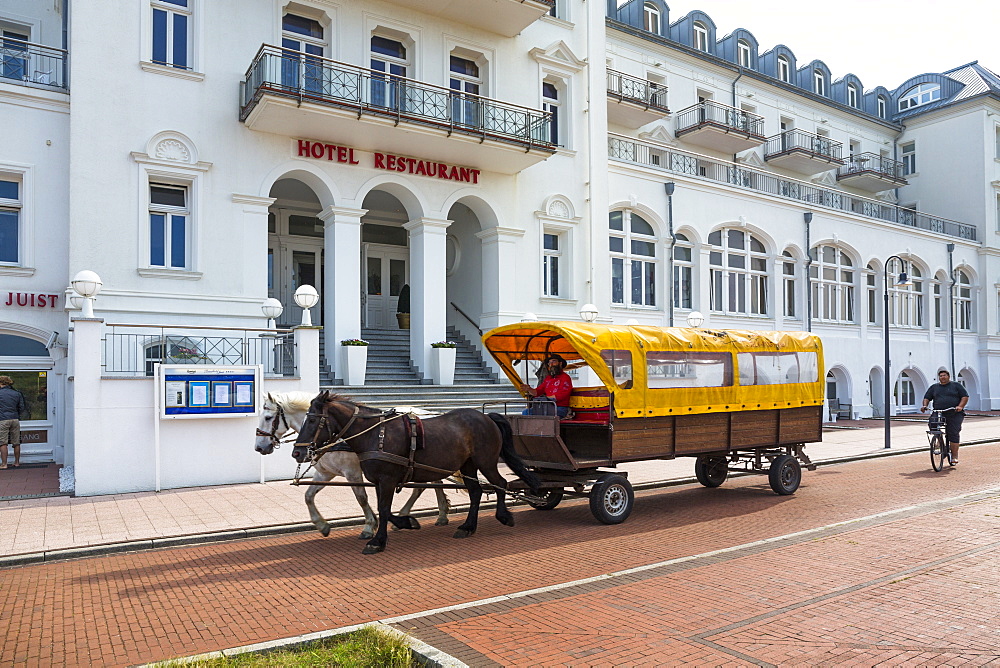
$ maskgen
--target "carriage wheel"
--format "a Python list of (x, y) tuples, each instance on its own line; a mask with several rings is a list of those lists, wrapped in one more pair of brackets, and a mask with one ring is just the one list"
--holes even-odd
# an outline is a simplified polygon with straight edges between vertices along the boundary
[(532, 498), (527, 498), (526, 501), (532, 508), (540, 510), (551, 510), (557, 507), (563, 498), (564, 490), (560, 488), (558, 489), (548, 489), (545, 493), (538, 497), (532, 497), (539, 500), (537, 501), (532, 500)]
[(599, 478), (590, 491), (589, 500), (590, 508), (596, 519), (605, 524), (616, 524), (624, 522), (632, 511), (634, 500), (634, 494), (632, 486), (624, 476), (612, 473), (608, 473)]
[(797, 490), (801, 481), (801, 468), (797, 460), (789, 455), (780, 455), (773, 460), (769, 469), (769, 480), (772, 490), (779, 495), (791, 495)]
[(728, 463), (726, 457), (722, 456), (712, 456), (702, 455), (697, 458), (695, 465), (695, 473), (698, 480), (702, 485), (711, 488), (718, 487), (724, 483), (728, 476)]

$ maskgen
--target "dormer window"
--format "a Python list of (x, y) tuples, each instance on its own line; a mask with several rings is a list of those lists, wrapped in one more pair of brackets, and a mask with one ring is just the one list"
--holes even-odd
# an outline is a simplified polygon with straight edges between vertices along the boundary
[(821, 70), (816, 69), (813, 73), (814, 85), (814, 92), (819, 95), (826, 96), (825, 87), (825, 76)]
[(660, 10), (653, 2), (646, 2), (643, 7), (644, 25), (644, 29), (655, 34), (660, 34)]
[(705, 52), (709, 52), (708, 43), (709, 33), (705, 25), (699, 22), (695, 22), (693, 27), (694, 41), (694, 47), (699, 50)]
[(939, 84), (923, 83), (910, 89), (899, 99), (899, 111), (902, 111), (927, 104), (941, 99), (941, 93)]
[(738, 64), (743, 67), (751, 67), (751, 48), (749, 43), (744, 40), (739, 40), (737, 44), (737, 48)]
[(857, 108), (858, 104), (858, 91), (857, 87), (853, 84), (848, 84), (847, 89), (847, 104), (852, 107)]
[(777, 60), (777, 71), (779, 80), (786, 82), (790, 82), (790, 64), (788, 59), (784, 56), (779, 56)]
[(879, 118), (886, 119), (886, 107), (887, 109), (886, 98), (880, 94), (877, 99), (877, 114)]

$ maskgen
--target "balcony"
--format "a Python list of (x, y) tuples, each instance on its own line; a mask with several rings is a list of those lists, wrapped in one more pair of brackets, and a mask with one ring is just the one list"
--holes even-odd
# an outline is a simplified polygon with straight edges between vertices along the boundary
[(843, 165), (842, 154), (842, 143), (814, 134), (798, 130), (790, 130), (768, 138), (764, 153), (765, 160), (771, 165), (807, 175), (813, 175)]
[(49, 89), (65, 93), (68, 88), (67, 70), (68, 66), (68, 55), (65, 50), (10, 38), (3, 38), (0, 42), (0, 82), (18, 83), (36, 88)]
[(553, 155), (556, 147), (551, 138), (551, 113), (468, 94), (281, 48), (266, 45), (261, 48), (242, 81), (240, 120), (251, 130), (329, 142), (368, 151), (384, 151), (467, 166), (493, 172), (514, 174)]
[(630, 76), (618, 71), (607, 70), (608, 101), (607, 106), (609, 122), (634, 129), (653, 121), (663, 118), (670, 113), (667, 103), (667, 86)]
[(729, 154), (733, 154), (759, 146), (766, 141), (763, 133), (764, 119), (752, 113), (710, 101), (705, 101), (680, 111), (677, 116), (676, 136), (686, 142)]
[(554, 0), (386, 0), (390, 3), (426, 14), (477, 28), (508, 37), (514, 36), (549, 12), (555, 4)]
[(847, 163), (838, 169), (837, 180), (844, 185), (875, 193), (907, 185), (907, 181), (903, 176), (903, 163), (872, 153), (861, 153), (851, 156)]

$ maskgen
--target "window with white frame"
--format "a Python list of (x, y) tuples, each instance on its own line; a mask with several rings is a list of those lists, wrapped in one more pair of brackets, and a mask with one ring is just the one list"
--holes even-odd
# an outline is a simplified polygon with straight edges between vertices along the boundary
[(866, 296), (867, 308), (867, 322), (875, 325), (878, 321), (878, 290), (877, 281), (879, 269), (876, 264), (873, 262), (868, 264), (865, 271)]
[(197, 0), (151, 0), (152, 23), (151, 62), (186, 70), (191, 69), (192, 27), (192, 4)]
[(763, 243), (753, 235), (738, 229), (715, 230), (708, 236), (708, 243), (712, 248), (710, 254), (710, 279), (711, 311), (734, 314), (766, 315), (768, 311), (767, 296), (767, 283), (768, 279), (766, 249)]
[(676, 308), (692, 309), (693, 299), (694, 247), (686, 235), (677, 233), (674, 237), (673, 262), (673, 301)]
[(372, 35), (370, 42), (370, 68), (377, 73), (386, 73), (382, 75), (373, 73), (371, 84), (371, 103), (376, 106), (404, 110), (407, 102), (404, 98), (405, 90), (398, 78), (407, 76), (409, 64), (407, 46), (398, 40), (379, 35)]
[(649, 223), (636, 212), (630, 210), (612, 211), (609, 215), (609, 247), (611, 258), (612, 304), (630, 307), (653, 307), (657, 306), (656, 291), (657, 240), (655, 231)]
[(543, 295), (549, 297), (563, 297), (560, 269), (564, 252), (562, 235), (556, 232), (546, 230), (543, 234)]
[(0, 266), (7, 265), (19, 265), (22, 259), (21, 254), (22, 233), (21, 229), (22, 193), (23, 189), (21, 179), (13, 176), (0, 173)]
[(971, 331), (973, 327), (972, 292), (972, 282), (970, 276), (964, 271), (960, 269), (955, 272), (954, 299), (954, 329), (960, 331)]
[(877, 98), (877, 114), (879, 118), (885, 119), (886, 117), (887, 104), (885, 96), (879, 95)]
[(694, 47), (699, 50), (705, 52), (709, 52), (709, 32), (706, 26), (699, 22), (695, 22), (693, 26), (694, 43)]
[(481, 106), (479, 96), (483, 94), (483, 81), (479, 64), (475, 60), (453, 52), (450, 56), (449, 71), (449, 87), (452, 91), (452, 118), (454, 122), (471, 127), (478, 127), (483, 124), (480, 118)]
[(901, 160), (903, 167), (903, 175), (910, 175), (916, 173), (916, 159), (915, 142), (909, 142), (900, 146), (901, 154)]
[(916, 86), (908, 90), (900, 97), (898, 108), (902, 111), (927, 104), (941, 99), (941, 94), (939, 84), (925, 83)]
[(996, 230), (1000, 233), (1000, 193), (996, 193)]
[[(896, 258), (890, 262), (888, 269), (888, 275), (890, 306), (890, 325), (901, 327), (907, 327), (916, 328), (924, 326), (924, 283), (920, 269), (911, 262), (901, 264)], [(910, 280), (908, 284), (903, 286), (897, 285), (901, 271), (906, 271)]]
[(787, 250), (782, 253), (783, 307), (783, 315), (787, 318), (797, 318), (796, 299), (796, 265), (794, 257)]
[(995, 127), (995, 158), (1000, 160), (1000, 125)]
[(323, 68), (321, 58), (325, 55), (326, 45), (324, 38), (324, 28), (317, 19), (286, 12), (282, 18), (282, 44), (283, 52), (281, 66), (282, 84), (287, 87), (296, 89), (300, 88), (310, 92), (319, 93), (323, 91)]
[(852, 83), (847, 85), (847, 104), (852, 107), (858, 107), (858, 91), (857, 86)]
[(814, 311), (817, 319), (822, 321), (847, 323), (855, 321), (855, 272), (854, 265), (850, 258), (843, 250), (833, 246), (819, 246), (814, 251), (816, 256), (810, 267), (810, 274), (813, 297)]
[(790, 82), (790, 62), (786, 56), (779, 56), (777, 60), (777, 71), (779, 80), (786, 82)]
[(661, 17), (659, 8), (653, 2), (645, 2), (643, 8), (643, 13), (644, 29), (655, 34), (660, 34), (660, 21)]
[(557, 82), (547, 78), (542, 84), (542, 110), (551, 113), (551, 123), (549, 129), (549, 139), (555, 146), (560, 146), (560, 108), (561, 104), (560, 97), (560, 89)]
[(934, 321), (934, 327), (938, 329), (942, 329), (942, 324), (944, 319), (943, 314), (943, 310), (942, 287), (947, 279), (943, 274), (938, 274), (932, 284)]
[(751, 67), (751, 55), (752, 53), (750, 44), (745, 40), (739, 40), (737, 43), (737, 48), (738, 64), (744, 67)]
[(149, 186), (149, 266), (176, 269), (188, 269), (188, 253), (190, 234), (190, 188), (186, 185), (150, 181)]
[(813, 73), (814, 85), (814, 92), (819, 95), (826, 96), (826, 82), (824, 73), (820, 69), (815, 69)]

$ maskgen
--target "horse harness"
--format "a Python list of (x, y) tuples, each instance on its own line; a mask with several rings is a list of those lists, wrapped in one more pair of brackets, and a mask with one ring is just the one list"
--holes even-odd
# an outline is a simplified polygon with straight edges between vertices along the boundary
[[(258, 427), (256, 430), (256, 436), (266, 437), (270, 439), (274, 448), (279, 449), (282, 443), (294, 442), (298, 431), (291, 428), (287, 420), (284, 409), (280, 405), (276, 405), (276, 412), (273, 419), (270, 432), (264, 431)], [(282, 422), (284, 426), (284, 434), (281, 438), (276, 435), (277, 430)]]

